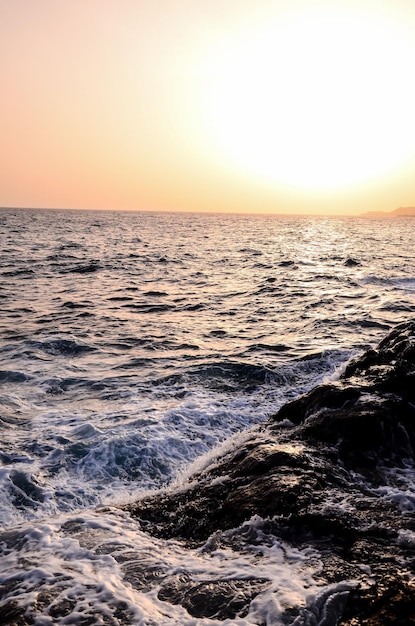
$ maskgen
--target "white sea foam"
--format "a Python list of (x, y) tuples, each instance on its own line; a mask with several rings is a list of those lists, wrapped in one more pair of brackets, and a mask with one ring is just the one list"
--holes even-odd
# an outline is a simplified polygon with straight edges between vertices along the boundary
[[(230, 547), (213, 547), (208, 544), (198, 549), (187, 549), (180, 542), (155, 539), (142, 532), (138, 523), (120, 512), (114, 510), (98, 513), (84, 511), (79, 515), (63, 516), (14, 528), (13, 532), (0, 536), (0, 540), (9, 542), (4, 551), (0, 583), (13, 589), (9, 597), (30, 612), (41, 590), (49, 595), (53, 612), (64, 600), (71, 603), (70, 623), (90, 614), (112, 615), (122, 605), (134, 624), (182, 625), (239, 625), (265, 624), (275, 626), (285, 623), (284, 612), (288, 609), (307, 607), (309, 616), (315, 613), (315, 620), (306, 623), (319, 624), (318, 611), (311, 608), (322, 595), (331, 596), (351, 588), (351, 584), (325, 587), (318, 579), (321, 566), (318, 553), (311, 549), (299, 550), (275, 538), (260, 544), (263, 520), (255, 516), (242, 530), (256, 533), (255, 546), (246, 541), (242, 552), (231, 548), (232, 536), (241, 533), (238, 529), (225, 532)], [(191, 617), (181, 605), (173, 605), (158, 598), (158, 592), (163, 582), (178, 576), (187, 576), (196, 583), (220, 580), (261, 579), (269, 582), (265, 589), (253, 600), (246, 617), (222, 620)], [(65, 624), (70, 622), (64, 617), (50, 618), (50, 604), (43, 611), (38, 609), (44, 624)], [(140, 573), (145, 582), (145, 571), (156, 572), (155, 578), (141, 589)], [(129, 564), (130, 582), (123, 571), (124, 564)], [(138, 584), (130, 575), (136, 567)]]
[(384, 468), (383, 470), (387, 478), (388, 484), (381, 486), (374, 490), (379, 496), (397, 504), (402, 511), (415, 511), (415, 469), (412, 465), (408, 467), (402, 467)]

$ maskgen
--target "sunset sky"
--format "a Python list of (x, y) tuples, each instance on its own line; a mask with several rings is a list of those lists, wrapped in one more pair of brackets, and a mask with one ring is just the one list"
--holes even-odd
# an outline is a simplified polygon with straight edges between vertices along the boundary
[(399, 206), (415, 206), (415, 0), (0, 0), (0, 206), (155, 210), (299, 213), (356, 213), (369, 210), (391, 210)]

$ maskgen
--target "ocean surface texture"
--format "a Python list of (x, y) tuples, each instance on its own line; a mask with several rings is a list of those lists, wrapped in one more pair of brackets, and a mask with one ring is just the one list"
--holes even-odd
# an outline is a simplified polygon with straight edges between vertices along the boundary
[[(246, 538), (244, 551), (234, 551), (222, 543), (215, 548), (184, 546), (179, 540), (156, 538), (118, 506), (143, 497), (153, 490), (177, 490), (192, 474), (236, 446), (285, 404), (323, 381), (337, 378), (351, 358), (374, 345), (398, 323), (415, 317), (414, 219), (284, 217), (0, 209), (0, 309), (0, 623), (202, 626), (336, 624), (304, 608), (320, 603), (330, 593), (321, 576), (318, 550), (298, 548), (276, 538), (261, 545), (262, 518), (247, 520), (253, 540)], [(205, 585), (211, 580), (230, 581), (251, 578), (257, 581), (249, 609), (226, 619), (194, 615), (160, 591), (165, 576), (187, 576)], [(407, 472), (401, 488), (383, 494), (409, 510), (415, 509), (415, 485)], [(234, 599), (241, 592), (235, 582)]]

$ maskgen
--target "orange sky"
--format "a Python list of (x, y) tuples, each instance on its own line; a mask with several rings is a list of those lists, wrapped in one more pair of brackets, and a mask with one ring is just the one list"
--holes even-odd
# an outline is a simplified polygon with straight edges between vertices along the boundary
[(392, 209), (415, 204), (415, 89), (412, 70), (415, 66), (415, 2), (411, 0), (145, 0), (0, 0), (0, 138), (0, 206), (297, 213), (342, 213)]

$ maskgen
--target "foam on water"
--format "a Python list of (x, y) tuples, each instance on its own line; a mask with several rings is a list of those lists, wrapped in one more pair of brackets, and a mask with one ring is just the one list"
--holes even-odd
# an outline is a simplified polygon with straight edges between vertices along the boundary
[[(228, 542), (227, 546), (216, 545), (214, 538), (199, 549), (187, 549), (179, 542), (155, 539), (142, 532), (138, 523), (117, 510), (96, 513), (86, 511), (76, 516), (61, 516), (28, 525), (20, 525), (0, 536), (3, 555), (0, 582), (8, 590), (9, 598), (16, 601), (29, 615), (35, 606), (41, 616), (37, 620), (44, 625), (76, 623), (89, 616), (110, 620), (114, 624), (126, 622), (139, 625), (204, 626), (264, 624), (275, 626), (286, 623), (286, 612), (301, 606), (304, 610), (301, 623), (318, 625), (327, 610), (334, 611), (334, 606), (353, 585), (344, 583), (327, 586), (318, 581), (320, 567), (319, 554), (313, 549), (300, 550), (262, 533), (263, 520), (256, 517), (239, 529), (228, 531), (224, 535)], [(239, 580), (260, 581), (259, 594), (255, 593), (246, 617), (222, 620), (192, 617), (182, 606), (163, 600), (169, 586), (188, 578), (202, 589), (219, 580), (236, 586)], [(232, 548), (234, 537), (243, 538), (243, 552)]]
[[(344, 358), (345, 352), (327, 351), (273, 369), (254, 367), (241, 362), (214, 364), (189, 369), (180, 375), (160, 381), (145, 392), (126, 386), (123, 377), (118, 382), (119, 388), (109, 398), (106, 385), (102, 391), (95, 383), (67, 388), (65, 392), (52, 394), (53, 402), (44, 403), (44, 394), (35, 387), (25, 403), (19, 404), (19, 413), (25, 418), (11, 430), (4, 430), (4, 463), (8, 457), (11, 464), (1, 479), (5, 499), (2, 515), (3, 523), (77, 509), (81, 507), (107, 503), (167, 484), (190, 463), (206, 454), (235, 433), (262, 422), (279, 408), (284, 401), (307, 390), (330, 372), (334, 375), (339, 359)], [(47, 380), (48, 389), (54, 389), (55, 382)], [(17, 444), (21, 453), (16, 455)], [(28, 428), (23, 428), (26, 419)]]
[(412, 512), (415, 511), (415, 468), (410, 464), (406, 467), (400, 467), (386, 468), (384, 471), (388, 481), (388, 485), (383, 485), (374, 491), (380, 496), (389, 501), (396, 503), (402, 511)]

